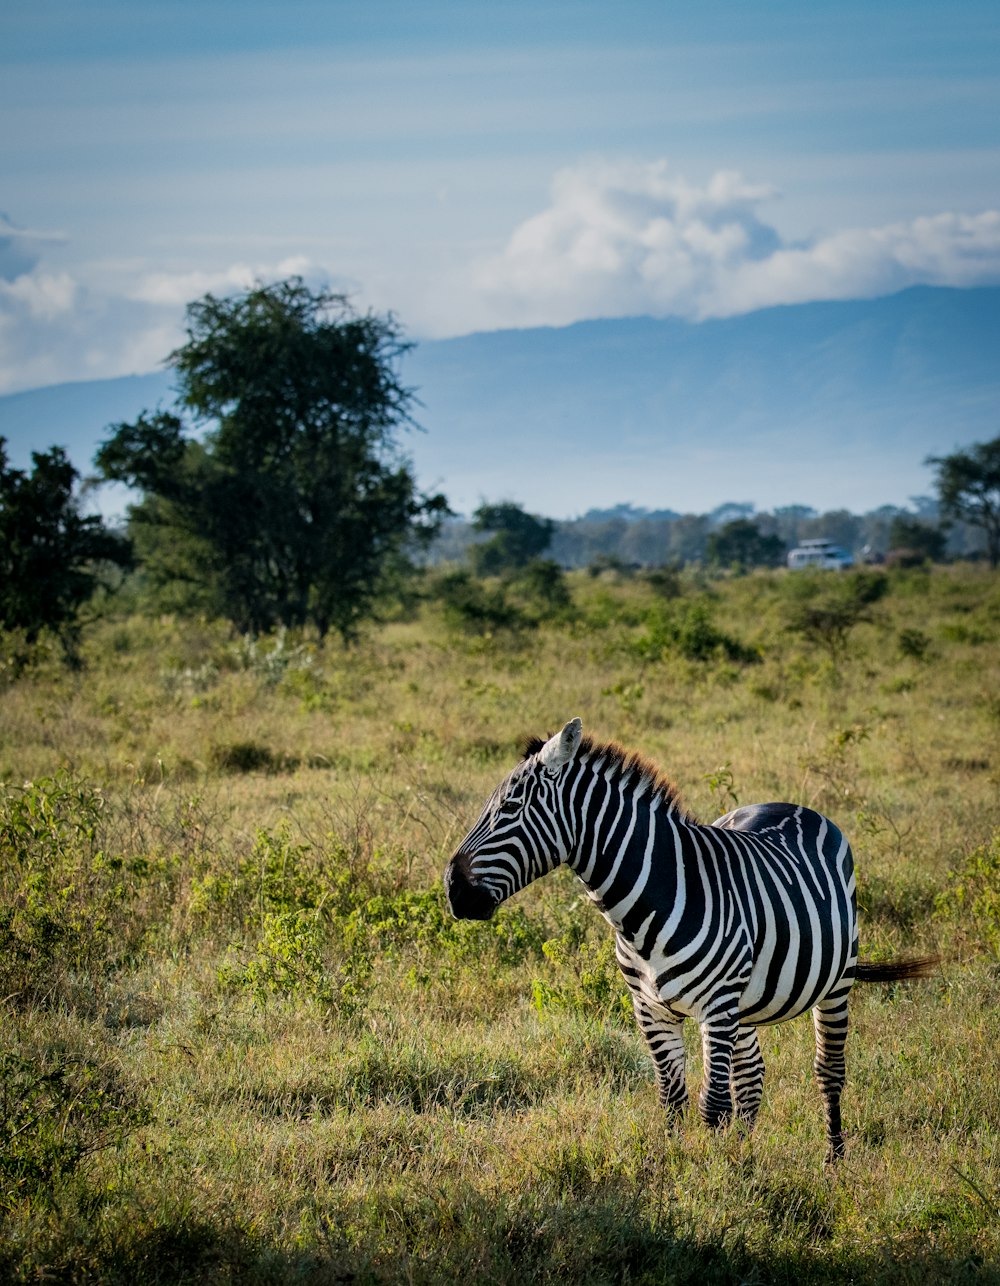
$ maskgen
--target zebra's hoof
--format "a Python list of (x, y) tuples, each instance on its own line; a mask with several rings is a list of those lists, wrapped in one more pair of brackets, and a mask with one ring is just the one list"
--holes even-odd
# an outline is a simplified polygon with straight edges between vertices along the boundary
[(705, 1125), (713, 1129), (726, 1128), (732, 1121), (732, 1105), (720, 1105), (699, 1101), (699, 1108), (700, 1115)]

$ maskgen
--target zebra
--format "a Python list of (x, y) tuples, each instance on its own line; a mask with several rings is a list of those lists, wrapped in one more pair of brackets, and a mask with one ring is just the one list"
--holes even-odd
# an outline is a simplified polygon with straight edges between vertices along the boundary
[(877, 964), (859, 962), (855, 875), (850, 845), (832, 820), (801, 805), (774, 803), (739, 807), (705, 826), (685, 812), (672, 785), (654, 764), (637, 752), (584, 735), (580, 718), (574, 718), (550, 739), (529, 739), (522, 760), (497, 787), (447, 865), (444, 881), (449, 910), (458, 919), (489, 919), (499, 904), (561, 863), (572, 868), (615, 933), (617, 961), (629, 991), (635, 1016), (652, 1057), (659, 1100), (672, 1117), (688, 1105), (682, 1025), (688, 1016), (700, 1024), (704, 1065), (699, 1114), (710, 1128), (738, 1120), (752, 1128), (762, 1101), (765, 1070), (756, 1028), (785, 1021), (812, 1009), (815, 1034), (815, 1074), (824, 1105), (828, 1161), (845, 1153), (840, 1106), (844, 1083), (849, 994), (854, 981), (883, 982), (929, 975), (937, 957)]

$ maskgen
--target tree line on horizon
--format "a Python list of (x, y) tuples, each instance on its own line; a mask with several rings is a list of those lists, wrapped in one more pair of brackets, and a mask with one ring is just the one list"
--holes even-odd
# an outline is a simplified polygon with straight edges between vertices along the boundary
[[(916, 497), (912, 509), (887, 504), (862, 515), (843, 509), (821, 512), (804, 505), (783, 506), (771, 511), (758, 511), (750, 503), (727, 503), (706, 514), (643, 511), (624, 504), (605, 510), (591, 510), (577, 518), (563, 520), (541, 519), (550, 526), (551, 536), (546, 555), (567, 570), (604, 567), (626, 569), (695, 565), (742, 569), (783, 566), (788, 552), (806, 539), (825, 538), (854, 555), (857, 561), (889, 562), (937, 561), (988, 557), (983, 530), (965, 521), (943, 519), (939, 502), (930, 497)], [(471, 519), (448, 518), (426, 554), (432, 564), (465, 560), (483, 536), (477, 512)]]
[(220, 299), (208, 294), (187, 308), (187, 341), (167, 357), (179, 391), (174, 409), (142, 412), (133, 422), (111, 425), (95, 457), (96, 482), (123, 482), (140, 494), (120, 532), (80, 513), (78, 475), (60, 446), (34, 453), (31, 471), (10, 468), (0, 438), (0, 627), (21, 632), (30, 645), (44, 629), (58, 634), (72, 659), (85, 606), (99, 587), (126, 576), (141, 602), (163, 609), (220, 616), (254, 635), (281, 626), (308, 626), (350, 640), (383, 599), (433, 562), (462, 564), (441, 591), (469, 604), (476, 599), (468, 577), (521, 576), (531, 593), (558, 604), (562, 569), (703, 564), (738, 570), (781, 564), (788, 547), (809, 536), (823, 536), (855, 552), (905, 550), (916, 560), (985, 555), (995, 568), (1000, 560), (1000, 439), (927, 461), (937, 469), (938, 502), (919, 499), (915, 512), (887, 506), (861, 517), (842, 511), (821, 515), (798, 504), (759, 514), (749, 505), (728, 504), (707, 515), (641, 512), (623, 506), (564, 523), (528, 513), (511, 501), (482, 504), (469, 523), (451, 513), (445, 495), (421, 493), (398, 435), (413, 424), (414, 393), (399, 382), (398, 360), (409, 348), (393, 315), (358, 314), (343, 295), (311, 288), (295, 277)]

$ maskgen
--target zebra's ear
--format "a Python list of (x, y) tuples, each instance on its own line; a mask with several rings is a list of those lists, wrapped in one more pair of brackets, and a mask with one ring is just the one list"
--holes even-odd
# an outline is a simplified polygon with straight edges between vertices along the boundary
[(556, 734), (547, 741), (539, 753), (540, 760), (549, 772), (555, 774), (576, 755), (582, 736), (582, 720), (577, 717), (570, 721)]

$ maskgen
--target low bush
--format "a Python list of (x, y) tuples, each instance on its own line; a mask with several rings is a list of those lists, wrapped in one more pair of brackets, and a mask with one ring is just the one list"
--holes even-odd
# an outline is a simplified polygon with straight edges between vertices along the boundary
[(153, 1121), (151, 1109), (126, 1081), (114, 1063), (57, 1048), (26, 1048), (8, 1030), (0, 1042), (0, 1214), (12, 1211), (17, 1204), (30, 1198), (51, 1200), (59, 1182), (75, 1172), (86, 1158), (105, 1149), (120, 1147), (128, 1136)]
[(975, 949), (985, 949), (1000, 958), (1000, 832), (990, 842), (973, 850), (959, 867), (949, 873), (948, 883), (938, 896), (936, 907), (939, 917), (964, 925), (964, 939)]

